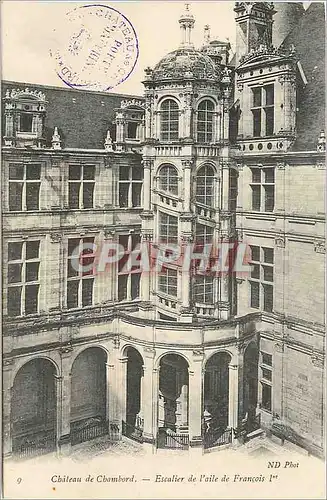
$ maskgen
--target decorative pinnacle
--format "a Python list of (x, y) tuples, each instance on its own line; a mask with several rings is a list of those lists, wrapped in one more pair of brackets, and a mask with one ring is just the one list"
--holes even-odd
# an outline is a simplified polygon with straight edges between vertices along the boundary
[(183, 47), (188, 46), (192, 46), (191, 39), (191, 31), (194, 27), (195, 21), (194, 17), (190, 11), (190, 4), (186, 3), (185, 5), (185, 9), (184, 13), (180, 16), (179, 22), (181, 30), (181, 46)]

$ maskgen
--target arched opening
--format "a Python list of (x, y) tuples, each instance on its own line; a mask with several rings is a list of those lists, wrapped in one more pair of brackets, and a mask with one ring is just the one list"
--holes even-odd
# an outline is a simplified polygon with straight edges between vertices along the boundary
[(243, 385), (244, 417), (246, 424), (247, 431), (250, 432), (260, 427), (260, 423), (257, 418), (256, 413), (258, 398), (258, 364), (259, 354), (257, 345), (254, 343), (250, 343), (247, 347), (244, 353)]
[(173, 448), (187, 448), (189, 443), (189, 384), (188, 363), (183, 357), (177, 354), (167, 354), (160, 360), (159, 385), (158, 418), (158, 447)]
[(204, 430), (204, 444), (206, 448), (229, 443), (231, 439), (231, 432), (228, 428), (229, 412), (229, 366), (231, 359), (230, 353), (220, 352), (213, 355), (207, 362), (205, 367), (204, 384), (204, 396), (203, 400), (204, 406), (203, 424)]
[(160, 135), (162, 141), (168, 141), (177, 140), (179, 136), (179, 111), (178, 104), (172, 99), (166, 99), (161, 103), (160, 114)]
[(203, 165), (198, 171), (196, 177), (196, 202), (206, 206), (213, 207), (214, 205), (214, 177), (215, 173), (213, 167), (210, 165)]
[(170, 193), (177, 196), (178, 194), (178, 174), (177, 170), (174, 166), (169, 164), (165, 164), (160, 167), (159, 174), (159, 189), (165, 192)]
[(142, 392), (143, 360), (139, 352), (134, 347), (128, 347), (126, 350), (127, 363), (126, 378), (126, 418), (123, 422), (123, 433), (131, 438), (138, 440), (141, 440), (143, 431), (143, 427), (144, 421), (142, 413)]
[(81, 352), (74, 361), (71, 373), (71, 409), (70, 413), (71, 435), (71, 441), (73, 445), (82, 442), (107, 434), (108, 430), (106, 411), (107, 400), (106, 373), (106, 366), (107, 356), (103, 349), (96, 347), (90, 347)]
[(213, 129), (214, 109), (214, 105), (212, 101), (207, 99), (202, 101), (198, 106), (197, 113), (197, 142), (206, 143), (213, 141)]
[(49, 360), (42, 358), (36, 358), (26, 363), (18, 372), (15, 378), (12, 390), (11, 413), (12, 437), (12, 449), (14, 455), (24, 457), (43, 454), (53, 451), (56, 446), (56, 424), (57, 420), (56, 403), (56, 392), (55, 379), (56, 371), (55, 367)]

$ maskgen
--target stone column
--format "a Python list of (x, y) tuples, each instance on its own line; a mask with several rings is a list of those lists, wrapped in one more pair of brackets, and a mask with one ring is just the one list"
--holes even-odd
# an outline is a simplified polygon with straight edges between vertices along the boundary
[(12, 377), (13, 360), (4, 359), (3, 362), (3, 454), (5, 458), (11, 456), (12, 450), (12, 439), (11, 416), (12, 385), (13, 382)]
[(61, 355), (61, 377), (55, 376), (56, 384), (57, 412), (57, 432), (58, 452), (64, 455), (69, 454), (71, 446), (70, 425), (71, 395), (71, 368), (72, 364), (71, 359), (72, 349), (69, 347), (62, 349), (60, 353)]
[(189, 428), (190, 444), (191, 450), (202, 453), (202, 384), (202, 368), (203, 352), (194, 351), (193, 356), (193, 362), (189, 371)]
[(154, 397), (154, 359), (155, 351), (149, 348), (144, 350), (144, 356), (143, 375), (141, 385), (141, 418), (143, 418), (143, 439), (145, 443), (153, 444), (155, 439), (154, 427), (155, 427), (154, 423), (155, 407), (157, 405), (157, 401)]
[(144, 159), (143, 162), (144, 171), (143, 188), (143, 207), (145, 211), (149, 211), (150, 210), (151, 190), (151, 172), (152, 160), (146, 159)]
[(191, 212), (191, 168), (193, 161), (189, 159), (182, 160), (182, 161), (184, 176), (184, 182), (183, 186), (184, 196), (184, 213), (188, 213)]
[(118, 396), (119, 412), (119, 416), (120, 424), (122, 421), (126, 422), (126, 410), (127, 388), (127, 367), (128, 357), (124, 356), (119, 359), (119, 366), (118, 383), (119, 389)]
[(274, 418), (281, 419), (283, 418), (283, 387), (284, 355), (284, 345), (283, 340), (281, 337), (274, 345), (273, 365), (272, 376), (272, 385), (273, 389), (272, 393), (273, 397), (272, 406), (273, 414)]
[[(238, 364), (232, 364), (232, 361), (229, 365), (229, 396), (228, 419), (228, 427), (234, 429), (238, 428), (238, 389), (239, 391), (238, 382)], [(232, 440), (233, 438), (233, 432), (232, 434)]]

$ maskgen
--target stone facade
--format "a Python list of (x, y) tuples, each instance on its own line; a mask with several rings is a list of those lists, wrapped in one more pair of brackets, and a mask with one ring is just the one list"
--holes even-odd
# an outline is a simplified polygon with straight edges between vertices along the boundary
[[(117, 440), (124, 434), (156, 449), (161, 446), (198, 450), (241, 442), (258, 426), (321, 457), (324, 453), (323, 429), (325, 220), (324, 206), (325, 140), (323, 131), (315, 137), (312, 131), (325, 128), (323, 122), (311, 126), (307, 145), (303, 148), (303, 119), (300, 109), (312, 98), (313, 84), (322, 85), (303, 53), (296, 53), (294, 27), (286, 30), (287, 9), (281, 13), (284, 35), (295, 47), (272, 48), (274, 6), (270, 3), (235, 2), (236, 24), (239, 32), (236, 61), (229, 58), (230, 44), (211, 39), (206, 27), (204, 46), (198, 51), (192, 45), (193, 16), (188, 9), (179, 20), (182, 35), (180, 47), (144, 73), (145, 97), (67, 90), (8, 82), (3, 83), (3, 162), (2, 175), (4, 315), (4, 425), (5, 455), (26, 455), (54, 449), (67, 454), (73, 444), (105, 433)], [(92, 240), (98, 249), (108, 242), (121, 243), (130, 253), (138, 242), (156, 244), (165, 236), (164, 243), (219, 242), (237, 240), (248, 245), (251, 274), (217, 276), (200, 284), (176, 265), (169, 265), (165, 282), (158, 273), (124, 273), (118, 264), (94, 275), (74, 275), (70, 263), (72, 246)], [(310, 30), (310, 20), (320, 18), (315, 4), (299, 17), (301, 24)]]

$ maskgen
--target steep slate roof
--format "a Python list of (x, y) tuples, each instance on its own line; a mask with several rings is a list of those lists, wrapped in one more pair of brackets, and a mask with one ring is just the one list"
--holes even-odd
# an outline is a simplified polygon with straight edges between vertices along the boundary
[(41, 91), (45, 94), (47, 103), (46, 107), (45, 130), (45, 134), (47, 141), (47, 146), (51, 146), (51, 139), (55, 125), (57, 126), (64, 148), (73, 148), (103, 149), (106, 135), (108, 129), (112, 129), (112, 122), (115, 117), (114, 109), (120, 106), (122, 100), (135, 98), (143, 100), (143, 98), (139, 96), (79, 90), (28, 83), (6, 81), (2, 81), (2, 97), (4, 97), (7, 89), (23, 89), (27, 87), (31, 89)]
[(311, 4), (303, 15), (298, 24), (284, 40), (282, 47), (288, 48), (292, 43), (294, 46), (308, 83), (300, 92), (298, 103), (297, 120), (297, 138), (291, 150), (316, 150), (317, 141), (321, 130), (325, 128), (325, 15), (323, 3), (315, 2)]

